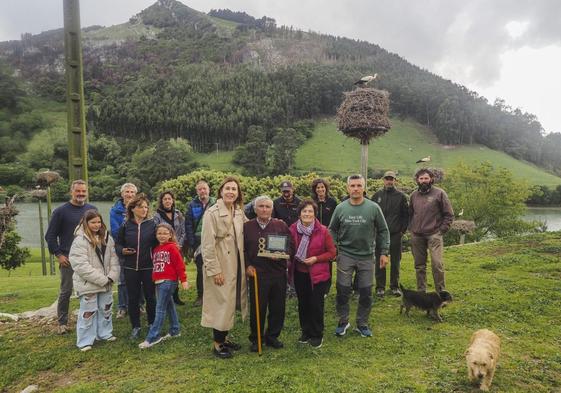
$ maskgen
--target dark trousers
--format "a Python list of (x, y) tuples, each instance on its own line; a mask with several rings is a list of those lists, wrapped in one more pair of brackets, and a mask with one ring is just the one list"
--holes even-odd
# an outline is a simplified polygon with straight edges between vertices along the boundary
[(197, 270), (196, 286), (197, 292), (197, 296), (198, 298), (202, 298), (203, 294), (203, 278), (204, 280), (203, 271), (203, 261), (202, 256), (200, 253), (195, 259), (195, 263)]
[(60, 289), (57, 306), (57, 313), (58, 321), (59, 325), (67, 325), (68, 323), (69, 304), (72, 293), (73, 287), (73, 274), (74, 272), (71, 266), (66, 267), (60, 266), (60, 276), (61, 280), (60, 285)]
[(331, 281), (331, 279), (312, 285), (311, 279), (309, 273), (305, 273), (295, 270), (294, 275), (294, 283), (298, 300), (298, 308), (300, 325), (303, 335), (312, 338), (323, 338), (324, 324), (324, 296), (327, 292)]
[(222, 331), (214, 329), (213, 330), (213, 340), (218, 343), (221, 344), (223, 344), (224, 343), (229, 332), (230, 331)]
[(131, 324), (133, 328), (141, 326), (140, 321), (140, 311), (139, 304), (141, 293), (142, 292), (145, 298), (148, 323), (150, 325), (154, 322), (155, 316), (155, 307), (156, 303), (155, 298), (155, 286), (152, 280), (152, 270), (141, 270), (137, 271), (132, 269), (125, 269), (125, 280), (128, 293), (128, 312)]
[[(390, 235), (390, 264), (391, 262), (390, 271), (390, 289), (399, 289), (400, 263), (402, 255), (402, 232), (398, 232)], [(386, 285), (386, 268), (380, 269), (380, 254), (379, 250), (376, 250), (375, 279), (376, 277), (376, 289), (385, 289)]]
[[(280, 334), (284, 324), (285, 314), (285, 307), (287, 284), (287, 280), (286, 276), (268, 277), (258, 273), (259, 308), (260, 320), (260, 330), (264, 338), (277, 338)], [(255, 301), (255, 295), (254, 278), (250, 278), (249, 282), (250, 292), (250, 323), (251, 333), (248, 339), (252, 342), (257, 342), (257, 336), (256, 312)], [(267, 317), (267, 329), (264, 331), (265, 317)]]

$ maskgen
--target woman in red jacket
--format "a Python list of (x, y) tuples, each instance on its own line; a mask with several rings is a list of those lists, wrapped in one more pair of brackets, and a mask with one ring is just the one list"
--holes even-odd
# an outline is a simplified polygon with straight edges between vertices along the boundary
[(333, 240), (328, 230), (316, 217), (318, 210), (317, 204), (312, 199), (304, 199), (298, 207), (299, 220), (289, 227), (297, 250), (289, 269), (290, 276), (294, 283), (298, 300), (299, 319), (302, 332), (299, 343), (308, 343), (315, 348), (321, 347), (323, 341), (324, 321), (324, 296), (331, 280), (330, 266), (329, 262), (335, 258), (336, 250)]
[[(177, 243), (174, 230), (169, 224), (162, 223), (156, 226), (156, 237), (159, 244), (153, 251), (152, 255), (153, 269), (152, 278), (156, 286), (157, 299), (155, 319), (144, 342), (139, 344), (139, 348), (143, 349), (148, 348), (160, 342), (164, 339), (180, 336), (180, 327), (173, 299), (173, 295), (177, 287), (178, 280), (181, 281), (182, 288), (186, 290), (188, 286), (184, 262)], [(170, 318), (170, 331), (166, 336), (162, 337), (160, 333), (167, 312)]]

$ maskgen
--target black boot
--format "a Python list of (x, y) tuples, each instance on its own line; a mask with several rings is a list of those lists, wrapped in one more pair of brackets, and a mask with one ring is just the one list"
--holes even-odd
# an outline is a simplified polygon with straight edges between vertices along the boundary
[(182, 305), (186, 304), (179, 298), (178, 288), (177, 287), (173, 295), (173, 300), (176, 305)]

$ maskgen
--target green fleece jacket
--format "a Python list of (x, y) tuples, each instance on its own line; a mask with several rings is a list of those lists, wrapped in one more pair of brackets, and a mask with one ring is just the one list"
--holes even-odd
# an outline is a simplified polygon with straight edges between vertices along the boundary
[(333, 214), (329, 228), (339, 253), (357, 259), (367, 259), (373, 256), (376, 245), (380, 248), (382, 254), (388, 254), (390, 239), (389, 231), (383, 214), (379, 205), (365, 198), (360, 205), (352, 205), (349, 198), (338, 205)]

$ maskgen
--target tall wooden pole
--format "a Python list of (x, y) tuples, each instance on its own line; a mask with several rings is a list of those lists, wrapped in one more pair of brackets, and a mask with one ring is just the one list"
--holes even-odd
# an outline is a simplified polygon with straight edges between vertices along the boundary
[(66, 76), (67, 84), (67, 119), (69, 162), (69, 181), (81, 179), (87, 182), (88, 178), (87, 163), (87, 149), (85, 119), (84, 100), (82, 55), (80, 21), (79, 0), (63, 0), (64, 20), (64, 35)]
[(368, 142), (361, 141), (361, 174), (364, 178), (365, 180), (365, 191), (367, 191), (367, 179), (368, 172), (367, 174), (368, 160), (368, 146), (369, 146)]

